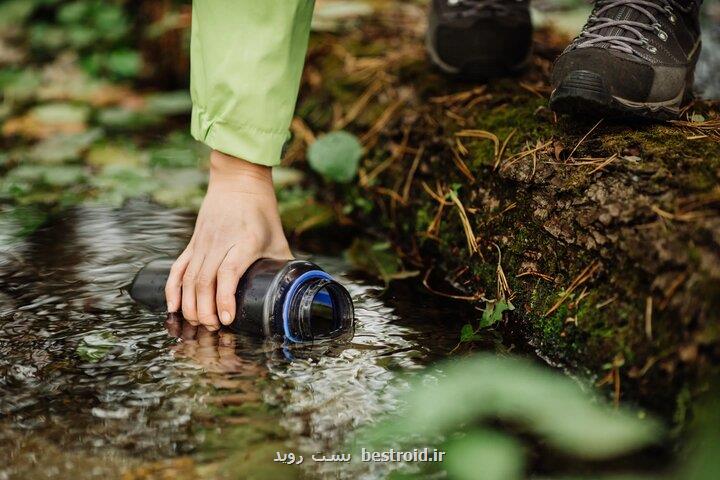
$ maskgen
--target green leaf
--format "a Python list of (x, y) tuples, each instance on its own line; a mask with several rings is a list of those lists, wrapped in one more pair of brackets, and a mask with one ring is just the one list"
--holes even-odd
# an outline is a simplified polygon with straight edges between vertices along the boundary
[(42, 141), (31, 147), (27, 153), (28, 160), (38, 163), (49, 164), (57, 164), (80, 159), (82, 152), (86, 150), (90, 145), (105, 135), (101, 129), (92, 129), (85, 132), (77, 134), (59, 134)]
[(116, 3), (104, 2), (98, 2), (92, 14), (93, 26), (96, 31), (101, 32), (103, 36), (106, 40), (111, 42), (119, 40), (128, 33), (129, 27), (128, 17), (122, 6)]
[(327, 179), (342, 183), (348, 183), (354, 178), (357, 172), (360, 159), (363, 153), (362, 147), (357, 137), (345, 131), (337, 131), (322, 136), (308, 148), (307, 156), (310, 167)]
[(142, 59), (139, 53), (135, 51), (126, 49), (111, 51), (105, 62), (107, 70), (112, 74), (118, 77), (125, 78), (133, 78), (138, 76), (142, 68)]
[(95, 363), (103, 359), (117, 344), (117, 337), (109, 332), (102, 332), (98, 333), (90, 334), (82, 338), (76, 349), (76, 353), (84, 360), (90, 362)]
[(374, 444), (396, 443), (409, 438), (430, 442), (441, 437), (464, 431), (466, 425), (499, 420), (523, 426), (563, 453), (587, 459), (602, 459), (628, 453), (655, 442), (662, 433), (661, 425), (649, 418), (641, 419), (638, 414), (626, 409), (615, 410), (582, 392), (574, 381), (555, 371), (518, 358), (500, 358), (487, 354), (480, 354), (470, 358), (443, 364), (438, 368), (444, 373), (431, 384), (421, 378), (415, 379), (411, 390), (405, 398), (407, 409), (401, 414), (368, 430), (365, 440)]
[(693, 419), (690, 425), (692, 435), (689, 442), (686, 442), (685, 450), (682, 457), (687, 459), (674, 478), (678, 480), (707, 480), (720, 478), (720, 458), (717, 447), (720, 443), (720, 386), (716, 381), (711, 381), (709, 390), (702, 395), (693, 405)]
[(41, 123), (46, 124), (55, 125), (76, 124), (85, 123), (89, 117), (90, 111), (87, 106), (61, 102), (40, 105), (30, 110), (30, 114)]
[(488, 301), (480, 321), (479, 326), (480, 329), (488, 327), (496, 323), (501, 320), (504, 312), (514, 310), (514, 306), (508, 301), (500, 299), (502, 300)]
[(163, 120), (161, 116), (151, 114), (146, 112), (133, 110), (119, 107), (110, 107), (100, 111), (97, 116), (97, 120), (99, 124), (109, 129), (124, 130), (137, 130), (162, 123)]
[(392, 250), (391, 245), (387, 242), (372, 242), (366, 239), (362, 239), (356, 238), (349, 249), (345, 251), (345, 256), (353, 266), (369, 274), (382, 279), (387, 285), (390, 281), (417, 276), (419, 272), (415, 271), (408, 271), (404, 270), (402, 261)]
[(509, 436), (488, 430), (474, 430), (461, 437), (451, 440), (443, 446), (446, 454), (443, 464), (450, 478), (457, 480), (511, 480), (523, 478), (524, 461), (522, 448), (518, 442)]
[(85, 177), (85, 173), (83, 167), (79, 166), (61, 165), (34, 165), (31, 164), (18, 166), (6, 174), (5, 182), (10, 183), (30, 185), (41, 184), (58, 187), (63, 187), (72, 185), (83, 181)]
[(14, 241), (21, 240), (25, 238), (37, 230), (47, 219), (48, 213), (42, 209), (35, 206), (15, 206), (1, 209), (0, 210), (0, 244), (3, 248)]
[(26, 0), (6, 0), (0, 4), (0, 27), (3, 28), (20, 25), (24, 23), (32, 14), (37, 7), (37, 2)]
[(145, 110), (150, 114), (166, 116), (185, 114), (191, 111), (192, 107), (192, 101), (189, 92), (185, 90), (152, 94), (147, 96)]
[(148, 195), (158, 188), (158, 184), (152, 176), (149, 170), (145, 167), (140, 167), (136, 165), (117, 163), (106, 164), (98, 176), (91, 179), (91, 184), (99, 192), (95, 198), (95, 202), (115, 206), (121, 206), (125, 200)]
[(460, 341), (462, 342), (466, 342), (471, 341), (475, 333), (474, 330), (473, 326), (470, 324), (465, 324), (462, 328), (460, 334)]
[(43, 51), (41, 50), (53, 51), (58, 50), (65, 46), (68, 38), (67, 33), (64, 29), (58, 26), (41, 23), (35, 24), (31, 24), (29, 31), (29, 38), (31, 46), (36, 50)]
[(41, 75), (38, 71), (28, 68), (21, 71), (10, 69), (0, 71), (0, 89), (4, 98), (6, 103), (20, 103), (28, 101), (35, 97), (37, 90), (41, 83)]
[(67, 37), (67, 41), (71, 48), (81, 49), (91, 45), (97, 41), (97, 32), (89, 27), (78, 25), (66, 29)]
[(197, 168), (175, 168), (173, 169), (158, 169), (153, 172), (153, 177), (159, 182), (159, 187), (152, 190), (152, 197), (154, 201), (166, 206), (188, 208), (192, 210), (198, 210), (202, 201), (204, 194), (204, 186), (207, 180), (206, 175)]
[(69, 24), (78, 23), (82, 21), (89, 11), (90, 3), (83, 1), (73, 1), (61, 6), (58, 11), (57, 18), (60, 23)]
[(121, 165), (130, 167), (142, 165), (146, 163), (146, 156), (134, 148), (118, 144), (104, 144), (93, 146), (87, 154), (86, 159), (87, 164), (96, 167), (102, 167), (110, 165)]
[(283, 226), (286, 231), (300, 233), (332, 224), (335, 219), (335, 214), (332, 208), (328, 205), (317, 201), (311, 193), (306, 191), (298, 190), (288, 194), (288, 190), (281, 190), (277, 193), (279, 202), (278, 207)]
[(78, 183), (84, 180), (86, 175), (83, 167), (79, 166), (60, 165), (56, 166), (47, 166), (44, 172), (43, 180), (47, 185), (55, 187), (67, 187)]

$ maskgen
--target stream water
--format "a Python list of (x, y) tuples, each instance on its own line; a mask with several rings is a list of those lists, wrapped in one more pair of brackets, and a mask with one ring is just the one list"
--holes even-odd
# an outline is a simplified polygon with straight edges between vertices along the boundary
[[(233, 437), (220, 435), (221, 453), (208, 446), (220, 418), (233, 426), (257, 422), (257, 411), (266, 411), (263, 422), (284, 433), (271, 437), (297, 453), (337, 452), (348, 433), (385, 412), (394, 410), (407, 373), (411, 374), (452, 349), (457, 339), (461, 306), (431, 304), (436, 300), (412, 295), (397, 301), (377, 285), (357, 279), (340, 257), (310, 257), (345, 282), (356, 304), (357, 328), (353, 342), (319, 351), (283, 351), (278, 345), (225, 332), (213, 333), (145, 311), (134, 304), (123, 290), (140, 266), (151, 259), (178, 254), (191, 234), (193, 216), (137, 202), (118, 210), (83, 206), (52, 218), (30, 236), (22, 237), (25, 226), (4, 214), (0, 237), (0, 478), (116, 478), (125, 470), (146, 462), (185, 455), (216, 459), (234, 454)], [(327, 470), (334, 477), (338, 465), (309, 464), (298, 468)], [(265, 462), (272, 465), (273, 448)]]

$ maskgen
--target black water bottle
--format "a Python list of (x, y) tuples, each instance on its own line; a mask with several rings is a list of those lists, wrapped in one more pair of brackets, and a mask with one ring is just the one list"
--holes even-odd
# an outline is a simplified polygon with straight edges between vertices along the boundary
[[(234, 330), (258, 336), (273, 337), (283, 337), (292, 343), (302, 343), (353, 336), (354, 318), (352, 299), (346, 289), (318, 266), (308, 261), (261, 259), (254, 262), (240, 280), (236, 293), (236, 317), (229, 327)], [(129, 289), (129, 293), (134, 300), (155, 311), (165, 309), (164, 288), (173, 260), (162, 259), (150, 262), (138, 272)]]

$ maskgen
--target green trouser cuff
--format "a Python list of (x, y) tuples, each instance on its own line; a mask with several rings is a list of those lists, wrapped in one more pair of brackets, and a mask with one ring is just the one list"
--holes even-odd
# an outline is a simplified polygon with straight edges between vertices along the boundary
[(193, 104), (191, 132), (196, 139), (219, 151), (254, 163), (271, 166), (279, 163), (284, 142), (289, 138), (289, 130), (297, 97), (307, 47), (314, 2), (310, 0), (194, 0), (192, 10), (190, 87)]
[(196, 105), (192, 108), (191, 129), (191, 134), (197, 140), (204, 143), (213, 149), (253, 163), (269, 166), (275, 166), (280, 163), (282, 150), (285, 143), (290, 136), (287, 130), (280, 132), (271, 132), (263, 130), (248, 124), (242, 125), (236, 125), (228, 123), (221, 119), (210, 119), (200, 107)]

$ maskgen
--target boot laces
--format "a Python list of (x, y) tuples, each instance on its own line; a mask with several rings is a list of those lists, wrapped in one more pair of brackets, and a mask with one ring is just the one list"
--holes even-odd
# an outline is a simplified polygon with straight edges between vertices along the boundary
[[(675, 10), (685, 13), (689, 12), (693, 9), (692, 1), (670, 0), (597, 0), (594, 10), (583, 30), (575, 42), (574, 48), (584, 48), (607, 44), (610, 48), (637, 55), (636, 47), (644, 48), (652, 54), (657, 53), (657, 47), (651, 44), (645, 33), (654, 33), (662, 42), (667, 41), (668, 35), (663, 29), (657, 17), (664, 14), (673, 25), (677, 20)], [(637, 11), (642, 15), (639, 20), (618, 20), (607, 15), (616, 7), (623, 7)]]

